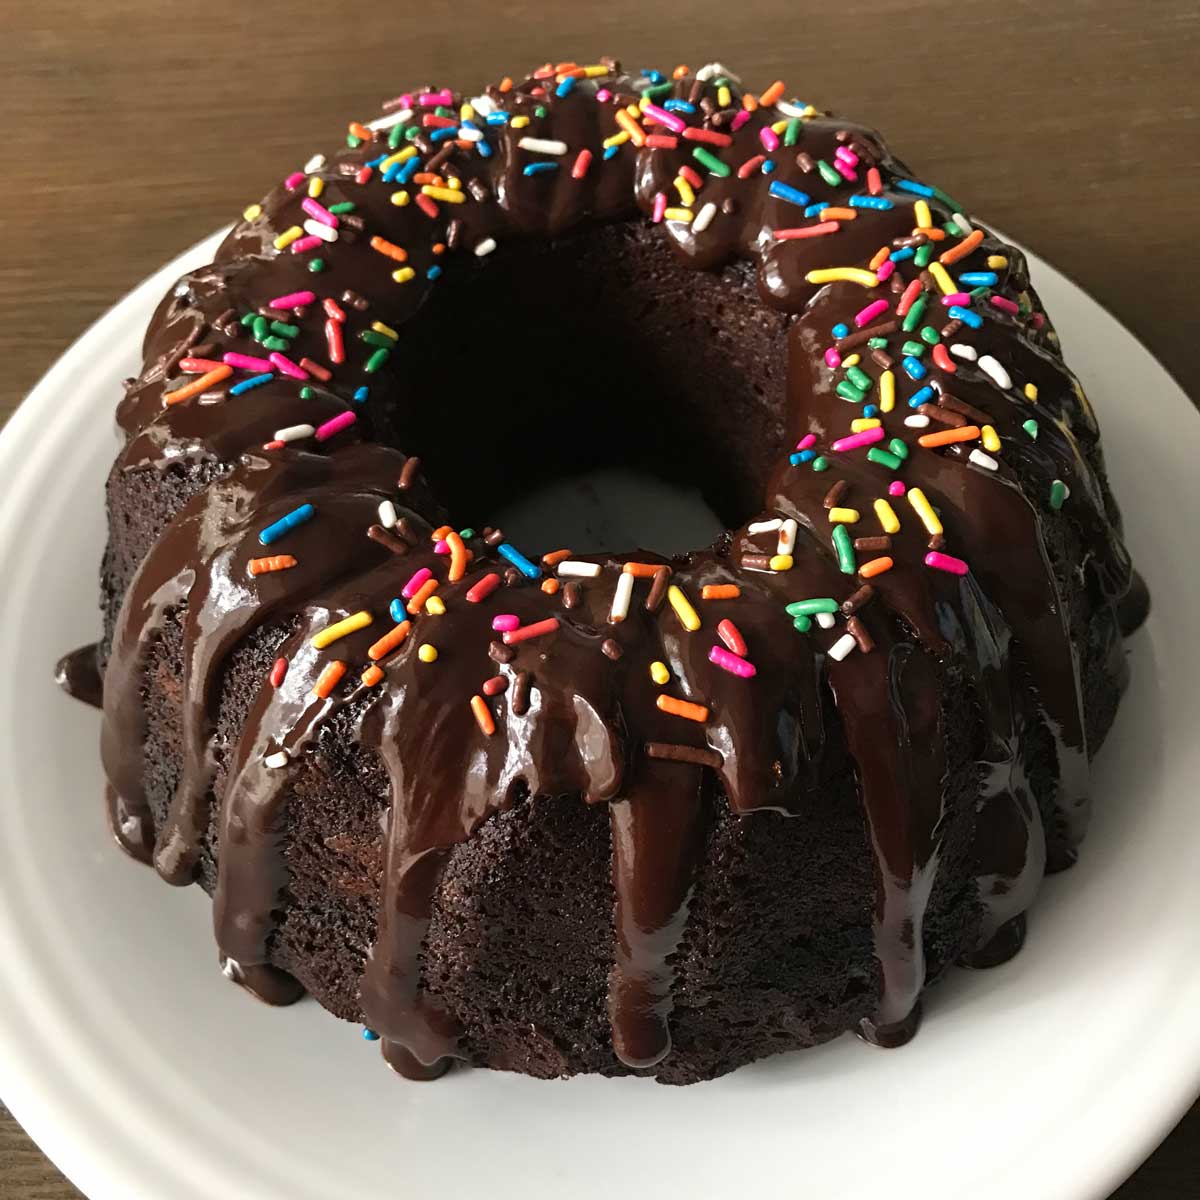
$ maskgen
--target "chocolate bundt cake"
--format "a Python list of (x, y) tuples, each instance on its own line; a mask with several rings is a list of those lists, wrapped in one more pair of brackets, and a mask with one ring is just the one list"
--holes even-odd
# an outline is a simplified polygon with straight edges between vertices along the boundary
[[(1089, 759), (1108, 731), (1127, 677), (1122, 640), (1146, 611), (1106, 482), (1095, 420), (1030, 284), (1024, 258), (892, 156), (876, 133), (787, 98), (781, 82), (756, 95), (720, 66), (631, 75), (607, 61), (550, 65), (467, 98), (433, 85), (393, 99), (332, 157), (316, 156), (244, 213), (209, 264), (184, 276), (160, 305), (145, 338), (145, 366), (117, 409), (125, 443), (106, 484), (110, 534), (102, 570), (103, 640), (63, 663), (63, 678), (86, 691), (91, 661), (103, 678), (103, 759), (116, 838), (173, 884), (198, 883), (212, 895), (219, 957), (227, 976), (273, 1004), (310, 992), (330, 1011), (363, 1026), (401, 1074), (432, 1078), (453, 1060), (542, 1076), (637, 1073), (684, 1084), (849, 1031), (888, 1047), (914, 1034), (923, 988), (953, 965), (991, 966), (1017, 951), (1043, 873), (1070, 864), (1088, 822)], [(699, 487), (729, 530), (710, 547), (674, 557), (515, 544), (484, 521), (516, 490), (617, 462)]]

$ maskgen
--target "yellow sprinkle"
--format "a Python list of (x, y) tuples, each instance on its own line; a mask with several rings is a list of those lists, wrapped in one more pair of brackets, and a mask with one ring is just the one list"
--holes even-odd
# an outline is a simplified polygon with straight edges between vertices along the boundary
[(602, 146), (606, 149), (622, 144), (630, 139), (630, 135), (626, 131), (622, 131), (603, 140)]
[(603, 65), (590, 65), (584, 68), (586, 78), (594, 78), (603, 76), (611, 73), (611, 69)]
[(989, 269), (996, 270), (1001, 270), (1007, 267), (1009, 264), (1007, 257), (999, 255), (989, 255), (986, 260), (986, 264)]
[(397, 270), (392, 273), (393, 280), (398, 283), (404, 283), (412, 279), (415, 275), (414, 269), (406, 266)]
[(920, 488), (910, 488), (907, 493), (908, 501), (920, 518), (926, 529), (932, 535), (940, 535), (944, 532), (942, 524), (923, 492)]
[(444, 615), (446, 611), (444, 601), (439, 597), (435, 595), (431, 595), (427, 600), (425, 604), (425, 610), (428, 614), (435, 615)]
[(687, 208), (672, 207), (664, 210), (664, 217), (668, 220), (679, 221), (685, 223), (690, 223), (693, 219), (693, 213)]
[(371, 624), (373, 619), (370, 613), (363, 610), (332, 624), (315, 634), (311, 639), (311, 644), (318, 649), (323, 649), (345, 636)]
[(664, 663), (660, 661), (655, 661), (650, 664), (650, 674), (653, 682), (661, 686), (669, 682), (670, 676), (670, 672)]
[(858, 522), (860, 518), (860, 512), (852, 508), (835, 506), (828, 510), (828, 518), (831, 523), (846, 524), (854, 524)]
[(991, 424), (982, 426), (981, 431), (983, 445), (986, 450), (992, 453), (1000, 452), (1001, 448), (1001, 441), (996, 431)]
[(881, 427), (882, 422), (877, 418), (857, 418), (851, 421), (851, 432), (856, 433), (863, 432), (869, 429)]
[(452, 190), (461, 192), (462, 188), (462, 182), (460, 178), (456, 176), (451, 176), (447, 182), (448, 186)]
[(772, 571), (782, 572), (791, 570), (794, 564), (793, 556), (789, 554), (778, 554), (771, 557), (768, 565)]
[(437, 660), (438, 656), (438, 651), (436, 647), (430, 643), (426, 643), (421, 645), (418, 651), (418, 657), (422, 663), (431, 663)]
[(893, 411), (895, 400), (895, 375), (890, 369), (882, 372), (879, 379), (880, 399), (880, 412), (887, 413)]
[(411, 158), (416, 156), (418, 150), (413, 146), (409, 145), (397, 152), (389, 156), (379, 163), (377, 168), (380, 173), (384, 173), (393, 166), (406, 161)]
[(771, 126), (772, 131), (777, 135), (781, 135), (786, 131), (788, 124), (788, 120), (784, 119), (776, 122)]
[(939, 263), (935, 261), (928, 264), (928, 270), (943, 293), (949, 295), (958, 291), (958, 285), (953, 281), (944, 267)]
[(882, 528), (886, 534), (893, 534), (898, 533), (901, 527), (895, 512), (888, 500), (881, 498), (874, 501), (874, 510)]
[(726, 85), (722, 85), (718, 88), (717, 97), (718, 104), (721, 108), (725, 108), (730, 105), (732, 98), (730, 88)]
[(695, 198), (695, 193), (691, 186), (685, 178), (678, 176), (673, 182), (674, 186), (678, 192), (682, 202), (686, 206), (690, 206), (694, 204)]
[(243, 212), (243, 219), (247, 221), (252, 221), (258, 218), (263, 212), (261, 204), (250, 204)]
[(319, 176), (314, 175), (309, 177), (308, 186), (308, 195), (312, 198), (318, 198), (324, 192), (325, 181)]
[(843, 360), (842, 365), (843, 368), (849, 368), (858, 365), (861, 361), (861, 356), (857, 353), (853, 353)]
[(677, 585), (671, 584), (668, 590), (668, 600), (684, 628), (690, 631), (697, 631), (701, 626), (701, 620), (693, 607), (681, 589)]
[(398, 339), (398, 334), (396, 331), (380, 321), (374, 321), (371, 326), (372, 330), (389, 338), (394, 341)]
[(399, 207), (403, 207), (408, 205), (410, 201), (410, 196), (407, 190), (401, 189), (391, 195), (390, 199), (392, 204)]
[(932, 228), (933, 223), (930, 209), (927, 203), (924, 199), (917, 199), (914, 204), (914, 215), (918, 229), (927, 229)]
[(1032, 383), (1027, 383), (1024, 389), (1024, 393), (1027, 398), (1036, 403), (1038, 399), (1038, 389), (1036, 385)]
[(631, 104), (626, 106), (625, 110), (628, 115), (633, 118), (639, 118), (642, 113), (638, 104)]
[(436, 200), (457, 204), (464, 203), (466, 198), (462, 192), (449, 188), (438, 187), (431, 185), (422, 185), (422, 193)]
[(875, 273), (861, 268), (843, 267), (810, 270), (806, 275), (807, 283), (820, 284), (839, 281), (845, 281), (857, 283), (864, 287), (873, 288), (877, 286), (879, 281)]
[(519, 129), (527, 127), (529, 124), (529, 116), (518, 116), (511, 119), (509, 123), (510, 127)]
[(293, 226), (274, 239), (274, 247), (278, 250), (283, 250), (302, 235), (303, 231), (300, 226)]
[(475, 111), (473, 107), (470, 103), (464, 102), (460, 107), (460, 119), (464, 121), (473, 120), (475, 116)]

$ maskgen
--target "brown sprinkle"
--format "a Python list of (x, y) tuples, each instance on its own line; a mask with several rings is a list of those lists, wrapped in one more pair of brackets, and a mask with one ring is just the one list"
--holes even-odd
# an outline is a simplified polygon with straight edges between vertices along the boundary
[(704, 766), (719, 770), (723, 765), (723, 756), (717, 752), (709, 749), (679, 744), (651, 742), (645, 744), (645, 752), (650, 759), (680, 762)]
[(891, 549), (891, 538), (887, 535), (877, 535), (854, 539), (853, 546), (856, 551), (887, 551)]
[(848, 490), (849, 486), (848, 481), (841, 479), (835, 482), (829, 489), (823, 499), (823, 506), (827, 509), (831, 509), (840, 505), (843, 497)]
[(865, 626), (858, 616), (850, 616), (847, 621), (847, 630), (854, 638), (861, 652), (868, 653), (874, 649), (874, 642)]
[(367, 536), (372, 540), (378, 543), (396, 555), (405, 555), (410, 549), (409, 544), (397, 537), (393, 532), (378, 524), (373, 524), (367, 528)]
[(864, 584), (848, 597), (841, 605), (841, 611), (846, 615), (852, 615), (868, 603), (875, 596), (875, 588), (869, 584)]
[(654, 575), (652, 584), (645, 602), (645, 610), (654, 614), (660, 609), (666, 597), (671, 573), (668, 567), (664, 566), (657, 569)]
[(512, 711), (519, 716), (527, 712), (529, 705), (529, 697), (531, 682), (529, 672), (521, 670), (516, 673), (513, 686), (511, 703)]

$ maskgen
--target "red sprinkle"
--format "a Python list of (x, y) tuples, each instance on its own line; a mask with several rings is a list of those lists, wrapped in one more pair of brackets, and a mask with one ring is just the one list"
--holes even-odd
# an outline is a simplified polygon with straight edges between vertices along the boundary
[(327, 369), (321, 365), (306, 357), (300, 359), (299, 366), (313, 376), (324, 382), (331, 379), (332, 373)]
[(355, 173), (355, 182), (361, 185), (365, 184), (370, 180), (373, 174), (373, 168), (364, 165)]
[(732, 145), (732, 138), (724, 134), (698, 127), (688, 127), (682, 132), (685, 139), (707, 143), (713, 145), (724, 147)]
[(738, 178), (743, 180), (749, 177), (765, 160), (765, 155), (756, 155), (742, 163), (737, 169), (736, 173)]
[(943, 371), (951, 374), (956, 373), (957, 369), (956, 365), (951, 358), (943, 343), (938, 343), (933, 346), (932, 353), (932, 357), (936, 366)]
[(655, 134), (646, 136), (646, 145), (653, 148), (674, 149), (678, 147), (678, 140), (676, 136), (666, 135)]
[(587, 149), (582, 149), (576, 158), (571, 172), (573, 179), (581, 179), (586, 175), (592, 160), (592, 155), (591, 151)]
[(288, 659), (284, 657), (280, 657), (275, 661), (269, 675), (269, 682), (273, 688), (279, 688), (282, 684), (286, 676), (289, 664)]
[(483, 684), (481, 689), (486, 696), (493, 696), (502, 693), (508, 688), (508, 681), (506, 677), (501, 675), (497, 675), (487, 679)]
[(466, 598), (469, 602), (478, 603), (490, 596), (498, 587), (501, 581), (500, 575), (496, 573), (490, 573), (473, 585), (466, 593)]
[(322, 302), (324, 310), (327, 316), (335, 321), (344, 322), (346, 319), (346, 314), (337, 301), (330, 297), (325, 297)]
[(898, 316), (905, 316), (922, 291), (922, 286), (919, 280), (914, 279), (908, 285), (902, 295), (896, 309)]
[(325, 322), (325, 330), (329, 360), (337, 365), (343, 363), (345, 358), (341, 323), (341, 319), (331, 318)]
[(422, 193), (415, 196), (415, 203), (429, 218), (434, 219), (438, 216), (439, 210), (437, 205), (432, 198)]
[(732, 653), (740, 657), (745, 658), (747, 654), (747, 647), (743, 637), (734, 623), (727, 618), (718, 623), (717, 632), (721, 640)]
[(505, 644), (515, 644), (554, 632), (559, 628), (559, 622), (557, 618), (552, 617), (544, 620), (520, 627), (503, 633), (502, 637)]

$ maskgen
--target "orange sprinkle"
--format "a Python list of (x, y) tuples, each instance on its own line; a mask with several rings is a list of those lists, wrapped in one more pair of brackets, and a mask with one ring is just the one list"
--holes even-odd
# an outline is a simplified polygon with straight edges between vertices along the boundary
[(296, 558), (290, 555), (284, 554), (251, 559), (248, 564), (248, 569), (251, 576), (289, 569), (297, 564)]
[(413, 177), (413, 181), (420, 184), (441, 187), (445, 185), (445, 181), (443, 177), (437, 173), (423, 172), (416, 172)]
[(981, 435), (980, 427), (973, 425), (962, 426), (920, 436), (917, 441), (919, 445), (926, 448), (933, 448), (978, 439)]
[(623, 566), (623, 572), (639, 578), (653, 578), (660, 568), (658, 564), (650, 564), (631, 562), (626, 562)]
[(675, 698), (661, 693), (657, 698), (656, 703), (659, 709), (670, 714), (701, 723), (705, 723), (710, 715), (707, 707)]
[(558, 63), (554, 66), (553, 71), (556, 75), (575, 71), (580, 69), (579, 64), (573, 61)]
[(701, 598), (706, 601), (732, 599), (740, 596), (740, 588), (736, 585), (704, 585), (701, 590)]
[(349, 132), (354, 136), (364, 141), (372, 141), (374, 136), (372, 131), (358, 121), (352, 121), (349, 125)]
[(437, 579), (427, 579), (416, 591), (409, 600), (406, 610), (413, 615), (418, 614), (424, 606), (425, 602), (437, 589), (439, 585)]
[(368, 648), (368, 656), (373, 662), (381, 659), (402, 643), (408, 635), (412, 627), (410, 621), (404, 620), (395, 626)]
[(758, 101), (749, 93), (745, 93), (742, 98), (743, 109), (752, 112), (758, 109)]
[(445, 243), (437, 242), (431, 246), (432, 252), (436, 255), (440, 255), (446, 252), (447, 247)]
[(503, 94), (511, 90), (513, 86), (513, 78), (505, 76), (501, 81), (499, 85), (499, 89)]
[(615, 120), (619, 127), (629, 135), (631, 141), (637, 146), (644, 146), (646, 141), (646, 134), (638, 123), (623, 109), (618, 109), (615, 114)]
[(204, 391), (211, 386), (231, 376), (233, 372), (233, 368), (225, 363), (217, 368), (202, 375), (180, 388), (163, 395), (163, 404), (170, 405), (186, 400)]
[(406, 262), (408, 258), (407, 252), (402, 248), (379, 236), (373, 236), (370, 241), (371, 248), (393, 260), (402, 263)]
[(822, 210), (819, 214), (820, 220), (853, 220), (857, 218), (857, 210), (846, 207), (829, 207)]
[(491, 713), (483, 697), (477, 694), (470, 699), (470, 706), (479, 727), (486, 737), (495, 734), (495, 724)]
[(452, 531), (446, 535), (445, 539), (450, 549), (450, 563), (448, 577), (448, 582), (456, 582), (462, 579), (468, 562), (467, 550), (460, 535)]
[(347, 667), (343, 661), (333, 661), (324, 668), (312, 690), (312, 694), (321, 699), (327, 699), (335, 687), (345, 674)]
[(689, 67), (684, 64), (680, 64), (673, 69), (672, 76), (673, 79), (678, 79), (686, 76), (689, 72)]
[(914, 227), (912, 231), (912, 236), (924, 235), (929, 241), (943, 241), (947, 236), (944, 230), (933, 228), (928, 228)]
[(942, 253), (939, 257), (939, 263), (949, 264), (957, 261), (969, 255), (983, 240), (984, 235), (981, 230), (975, 229), (958, 244)]
[(560, 562), (571, 558), (573, 552), (569, 549), (560, 549), (555, 551), (546, 553), (542, 557), (543, 564), (548, 567), (554, 567)]
[(379, 683), (384, 677), (384, 672), (378, 666), (372, 665), (365, 670), (361, 676), (361, 680), (364, 685), (371, 687)]
[(551, 577), (544, 580), (541, 585), (541, 591), (546, 594), (553, 595), (559, 591), (560, 587), (560, 581), (556, 578)]
[(443, 525), (434, 530), (431, 534), (431, 539), (435, 542), (445, 539), (450, 532), (454, 532), (453, 527), (448, 525)]
[(871, 270), (877, 270), (889, 257), (891, 252), (890, 247), (885, 245), (879, 249), (870, 261), (869, 266)]
[(785, 84), (781, 80), (777, 80), (768, 87), (759, 97), (759, 103), (763, 106), (768, 107), (774, 105), (778, 100), (782, 98), (785, 88)]
[(871, 578), (889, 571), (894, 565), (893, 559), (888, 556), (882, 556), (870, 560), (862, 564), (859, 569), (859, 575), (864, 578)]

